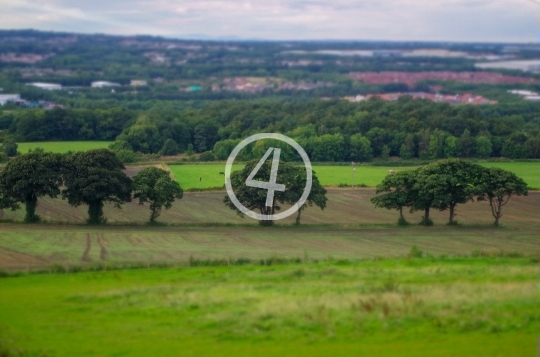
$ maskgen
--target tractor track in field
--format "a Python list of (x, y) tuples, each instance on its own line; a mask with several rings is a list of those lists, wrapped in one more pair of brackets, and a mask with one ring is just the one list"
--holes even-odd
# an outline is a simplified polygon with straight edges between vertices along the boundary
[(108, 260), (108, 252), (105, 246), (103, 238), (103, 234), (102, 233), (97, 236), (97, 240), (98, 244), (100, 247), (100, 259), (104, 261)]
[(90, 234), (87, 233), (86, 236), (86, 246), (82, 256), (81, 259), (84, 262), (90, 262), (91, 260), (90, 256), (89, 256), (91, 249), (91, 238)]

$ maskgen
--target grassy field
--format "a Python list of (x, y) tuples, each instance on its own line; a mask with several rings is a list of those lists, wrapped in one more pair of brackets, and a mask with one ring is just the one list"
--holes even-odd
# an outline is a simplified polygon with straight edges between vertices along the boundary
[(360, 259), (378, 257), (396, 257), (406, 255), (413, 244), (432, 255), (449, 254), (471, 254), (475, 251), (482, 251), (487, 253), (514, 252), (521, 254), (540, 254), (540, 231), (538, 226), (518, 228), (462, 227), (412, 227), (408, 228), (374, 227), (351, 228), (329, 227), (312, 227), (294, 228), (285, 226), (268, 228), (254, 227), (151, 227), (147, 226), (133, 227), (122, 227), (54, 226), (42, 225), (31, 227), (20, 225), (0, 225), (0, 269), (19, 270), (47, 267), (55, 263), (67, 266), (85, 264), (94, 265), (105, 261), (111, 264), (117, 264), (186, 263), (190, 258), (203, 259), (236, 259), (243, 258), (260, 260), (272, 257), (302, 258), (306, 255), (316, 259)]
[(56, 356), (289, 356), (495, 356), (532, 356), (536, 353), (540, 315), (537, 282), (537, 263), (529, 258), (422, 258), (390, 260), (341, 261), (269, 266), (252, 265), (106, 271), (71, 274), (26, 275), (0, 279), (0, 355), (5, 356), (17, 355)]
[[(57, 225), (28, 226), (9, 223), (0, 225), (0, 268), (17, 269), (47, 266), (53, 263), (72, 264), (80, 263), (85, 250), (91, 245), (88, 256), (93, 262), (99, 262), (102, 247), (107, 251), (109, 261), (121, 263), (138, 262), (168, 262), (187, 261), (190, 256), (205, 258), (242, 257), (261, 259), (272, 256), (301, 257), (305, 252), (318, 258), (335, 257), (351, 259), (363, 257), (404, 255), (413, 243), (433, 254), (467, 254), (477, 249), (529, 252), (537, 252), (540, 245), (540, 216), (537, 211), (540, 204), (540, 192), (536, 191), (525, 197), (515, 197), (504, 207), (503, 228), (493, 228), (491, 212), (486, 202), (474, 202), (457, 206), (457, 220), (463, 226), (447, 227), (448, 212), (432, 212), (435, 227), (422, 227), (396, 228), (397, 212), (376, 208), (368, 201), (374, 194), (373, 189), (329, 189), (327, 209), (309, 208), (302, 213), (302, 227), (292, 226), (294, 216), (278, 222), (275, 227), (263, 228), (257, 226), (257, 221), (239, 216), (223, 204), (224, 191), (185, 193), (183, 199), (176, 202), (170, 210), (163, 211), (158, 221), (175, 226), (163, 227), (144, 226), (149, 217), (148, 207), (132, 202), (119, 209), (107, 205), (104, 211), (110, 223), (129, 226), (108, 226), (95, 228), (82, 225), (87, 217), (85, 205), (75, 208), (61, 199), (42, 199), (38, 201), (37, 213), (47, 221), (72, 224), (67, 226)], [(3, 212), (3, 219), (22, 222), (24, 210)], [(420, 222), (422, 212), (406, 213), (406, 218), (413, 223)]]
[[(532, 192), (528, 197), (514, 197), (505, 208), (501, 229), (489, 226), (493, 221), (489, 207), (485, 202), (476, 202), (458, 206), (457, 218), (462, 226), (454, 227), (446, 226), (448, 212), (433, 211), (434, 227), (413, 226), (399, 229), (395, 224), (398, 216), (397, 212), (374, 208), (369, 199), (375, 192), (371, 189), (328, 189), (328, 207), (323, 211), (317, 208), (308, 208), (302, 215), (302, 227), (292, 226), (294, 216), (278, 222), (275, 227), (258, 227), (256, 221), (248, 218), (242, 219), (222, 203), (225, 192), (186, 193), (169, 211), (164, 211), (158, 221), (178, 226), (154, 227), (143, 225), (149, 218), (149, 208), (132, 202), (119, 209), (109, 206), (105, 206), (105, 214), (111, 223), (129, 225), (119, 226), (90, 227), (82, 225), (86, 217), (86, 206), (74, 208), (61, 199), (39, 199), (37, 211), (44, 219), (71, 225), (22, 225), (10, 223), (0, 224), (0, 269), (24, 269), (48, 266), (53, 263), (68, 264), (81, 264), (84, 253), (88, 248), (87, 258), (93, 263), (101, 262), (101, 251), (106, 250), (107, 261), (112, 263), (185, 262), (191, 257), (204, 259), (227, 258), (263, 259), (274, 256), (295, 258), (307, 255), (323, 260), (329, 257), (352, 259), (380, 256), (403, 256), (413, 244), (432, 254), (469, 254), (475, 250), (537, 253), (540, 246), (540, 216), (537, 211), (540, 204), (540, 191)], [(24, 211), (4, 211), (4, 219), (21, 221)], [(420, 222), (421, 212), (405, 215), (411, 223)]]
[(85, 151), (102, 148), (107, 148), (113, 142), (105, 141), (79, 141), (67, 142), (38, 142), (18, 143), (18, 151), (22, 153), (27, 153), (30, 149), (41, 148), (48, 152), (61, 153), (65, 153), (69, 151)]
[[(170, 165), (171, 170), (180, 184), (184, 189), (197, 188), (201, 188), (222, 187), (224, 183), (224, 176), (219, 173), (225, 171), (225, 164), (190, 164), (188, 165)], [(490, 167), (499, 167), (513, 172), (525, 180), (530, 187), (536, 189), (540, 189), (540, 162), (502, 162), (500, 163), (482, 163), (483, 166)], [(326, 186), (337, 186), (341, 184), (351, 185), (352, 181), (352, 174), (351, 167), (347, 166), (320, 166), (314, 165), (313, 169), (316, 173), (321, 183)], [(413, 169), (416, 167), (393, 167), (367, 166), (356, 166), (356, 171), (354, 175), (354, 186), (362, 184), (370, 187), (374, 187), (382, 181), (390, 169), (396, 171)], [(234, 165), (233, 171), (243, 168), (241, 165)]]
[[(493, 219), (485, 201), (457, 206), (459, 226), (446, 226), (447, 212), (433, 212), (435, 227), (396, 227), (397, 212), (374, 208), (369, 199), (375, 194), (373, 189), (329, 189), (327, 209), (309, 208), (302, 214), (302, 227), (292, 227), (292, 216), (273, 227), (259, 227), (254, 220), (241, 218), (223, 204), (224, 191), (187, 193), (158, 219), (171, 226), (143, 226), (149, 215), (148, 207), (132, 202), (119, 209), (106, 205), (105, 213), (111, 225), (95, 227), (83, 225), (87, 207), (73, 208), (61, 199), (39, 199), (37, 211), (46, 221), (64, 223), (31, 225), (0, 222), (0, 357), (23, 356), (281, 356), (523, 356), (535, 354), (540, 323), (537, 277), (540, 240), (540, 191), (531, 192), (527, 197), (514, 197), (504, 209), (501, 229), (489, 226)], [(23, 210), (2, 212), (3, 219), (22, 221)], [(409, 221), (418, 222), (422, 213), (406, 214)], [(33, 274), (36, 269), (69, 273)], [(197, 165), (211, 169), (224, 170), (221, 165)], [(190, 164), (171, 168), (196, 167)], [(140, 169), (132, 166), (130, 175)], [(195, 267), (210, 262), (213, 266)]]

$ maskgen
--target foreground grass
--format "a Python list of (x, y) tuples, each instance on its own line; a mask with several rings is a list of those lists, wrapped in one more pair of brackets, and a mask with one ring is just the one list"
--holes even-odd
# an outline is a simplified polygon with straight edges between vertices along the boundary
[(37, 352), (53, 356), (206, 356), (223, 355), (246, 356), (397, 356), (517, 356), (534, 355), (540, 318), (540, 306), (536, 282), (537, 262), (524, 258), (425, 258), (359, 261), (336, 261), (280, 266), (187, 267), (66, 274), (32, 275), (0, 279), (0, 342), (5, 350)]
[[(389, 169), (396, 171), (409, 170), (417, 167), (389, 167), (362, 165), (356, 167), (353, 183), (352, 170), (351, 166), (320, 166), (314, 165), (313, 169), (316, 173), (321, 183), (326, 186), (337, 186), (341, 184), (349, 185), (374, 187), (379, 184), (388, 173)], [(224, 176), (219, 173), (225, 171), (225, 164), (188, 164), (186, 165), (170, 165), (171, 170), (180, 184), (184, 189), (198, 189), (223, 187), (224, 181)], [(497, 167), (514, 172), (515, 174), (524, 179), (531, 188), (540, 189), (540, 162), (491, 162), (480, 164), (486, 167)], [(233, 171), (241, 169), (243, 165), (234, 165)]]
[(46, 152), (61, 153), (65, 153), (69, 151), (85, 151), (102, 148), (107, 148), (113, 142), (107, 141), (66, 141), (64, 142), (38, 142), (18, 143), (18, 151), (22, 153), (27, 153), (31, 149), (42, 148)]

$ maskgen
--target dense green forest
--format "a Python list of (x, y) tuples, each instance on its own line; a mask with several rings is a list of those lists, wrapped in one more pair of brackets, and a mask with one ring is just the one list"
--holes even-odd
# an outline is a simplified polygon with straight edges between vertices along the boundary
[(0, 129), (4, 129), (4, 136), (11, 136), (19, 141), (86, 140), (118, 140), (112, 148), (125, 149), (148, 154), (161, 152), (168, 140), (173, 154), (190, 150), (200, 153), (212, 150), (218, 159), (225, 159), (230, 151), (241, 139), (258, 132), (279, 132), (296, 139), (305, 149), (313, 161), (367, 161), (375, 157), (385, 158), (396, 156), (406, 159), (416, 158), (431, 159), (450, 157), (475, 157), (540, 158), (540, 124), (539, 107), (536, 103), (491, 106), (451, 105), (404, 97), (394, 102), (371, 100), (359, 103), (352, 103), (342, 100), (317, 100), (305, 102), (286, 102), (275, 100), (237, 101), (220, 101), (179, 109), (174, 106), (157, 105), (149, 110), (137, 111), (119, 108), (101, 109), (44, 109), (4, 111), (0, 116)]

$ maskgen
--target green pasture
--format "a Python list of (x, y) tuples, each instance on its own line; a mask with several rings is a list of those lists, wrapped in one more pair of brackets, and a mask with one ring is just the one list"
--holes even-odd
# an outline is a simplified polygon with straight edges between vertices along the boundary
[[(225, 172), (225, 164), (189, 164), (185, 165), (168, 165), (177, 181), (183, 189), (191, 189), (220, 188), (224, 187), (225, 182), (224, 175), (221, 175), (220, 172)], [(243, 165), (233, 165), (232, 171), (243, 169)]]
[(513, 172), (518, 176), (522, 178), (527, 183), (529, 187), (536, 190), (540, 190), (540, 162), (503, 162), (499, 163), (493, 162), (483, 163), (480, 165), (487, 167), (497, 167)]
[(185, 265), (172, 268), (61, 273), (0, 278), (0, 355), (5, 356), (253, 356), (455, 356), (532, 356), (536, 354), (540, 316), (537, 282), (537, 262), (527, 258), (422, 258), (379, 260), (310, 262), (309, 257), (305, 263), (265, 266), (257, 265), (194, 267)]
[[(224, 183), (224, 176), (219, 173), (225, 171), (225, 164), (187, 164), (185, 165), (171, 165), (169, 166), (179, 184), (185, 189), (200, 188), (208, 188), (223, 187)], [(353, 179), (352, 174), (351, 167), (345, 166), (313, 166), (314, 171), (322, 184), (326, 186), (337, 186), (341, 184), (351, 185)], [(356, 171), (354, 175), (354, 186), (360, 185), (372, 187), (376, 186), (387, 175), (390, 168), (386, 167), (372, 166), (356, 166)], [(242, 169), (244, 165), (233, 165), (233, 171)], [(405, 168), (398, 168), (394, 170), (396, 171), (412, 168), (410, 166)]]
[[(413, 169), (417, 167), (403, 167), (359, 165), (355, 166), (354, 179), (351, 166), (322, 166), (314, 165), (313, 169), (320, 181), (325, 186), (337, 186), (342, 184), (358, 186), (359, 185), (373, 187), (380, 183), (390, 170), (398, 171)], [(225, 171), (225, 164), (189, 164), (185, 165), (169, 165), (177, 180), (184, 189), (222, 187), (224, 183), (224, 176), (218, 173)], [(536, 189), (540, 189), (540, 162), (501, 162), (499, 163), (491, 162), (480, 164), (487, 167), (499, 167), (513, 172), (525, 180), (530, 187)], [(233, 170), (241, 169), (243, 165), (234, 165)]]
[(113, 142), (109, 141), (75, 141), (71, 142), (67, 141), (61, 142), (36, 142), (18, 143), (18, 151), (23, 154), (28, 152), (31, 149), (41, 148), (47, 152), (61, 153), (65, 153), (69, 151), (86, 151), (94, 149), (107, 148)]

